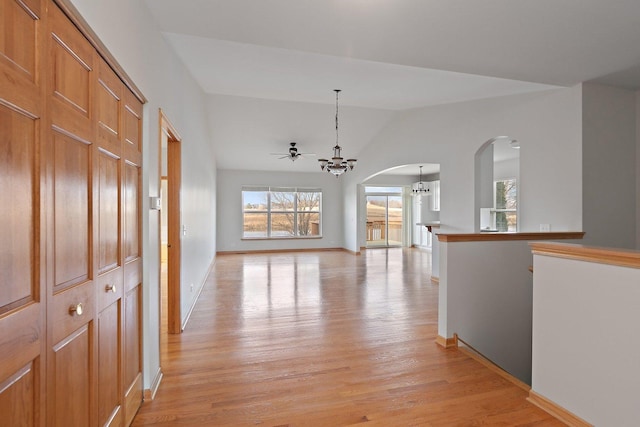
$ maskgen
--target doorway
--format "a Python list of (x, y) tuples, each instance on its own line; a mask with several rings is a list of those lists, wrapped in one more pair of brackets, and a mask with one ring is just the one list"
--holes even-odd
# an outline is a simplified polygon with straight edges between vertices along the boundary
[(402, 187), (365, 187), (366, 201), (366, 243), (367, 247), (394, 247), (403, 245), (404, 226)]
[(181, 233), (180, 226), (181, 222), (180, 201), (181, 177), (181, 138), (162, 111), (160, 109), (160, 151), (161, 191), (162, 205), (159, 235), (161, 236), (160, 265), (161, 290), (160, 288), (161, 338), (165, 333), (174, 334), (182, 333), (181, 309)]

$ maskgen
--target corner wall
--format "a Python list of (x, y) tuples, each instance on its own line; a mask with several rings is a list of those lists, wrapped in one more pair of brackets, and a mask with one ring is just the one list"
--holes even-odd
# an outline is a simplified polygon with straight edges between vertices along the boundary
[(583, 127), (582, 173), (583, 187), (583, 229), (586, 233), (583, 244), (623, 248), (635, 248), (637, 243), (637, 196), (636, 183), (637, 177), (636, 138), (636, 94), (631, 91), (597, 84), (583, 84), (583, 99), (582, 103)]

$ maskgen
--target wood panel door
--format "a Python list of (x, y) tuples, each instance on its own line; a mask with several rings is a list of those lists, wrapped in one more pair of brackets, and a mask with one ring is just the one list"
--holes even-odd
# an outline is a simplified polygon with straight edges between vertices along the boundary
[(96, 228), (93, 220), (97, 202), (94, 189), (93, 168), (96, 161), (95, 134), (94, 89), (96, 52), (92, 46), (58, 8), (50, 4), (48, 11), (48, 38), (49, 51), (47, 96), (50, 121), (50, 132), (43, 148), (46, 179), (46, 205), (47, 257), (46, 261), (48, 346), (47, 363), (47, 424), (54, 426), (84, 426), (95, 425), (96, 407), (96, 304), (94, 254), (93, 244), (96, 239)]
[(103, 60), (99, 58), (98, 73), (98, 81), (96, 87), (97, 142), (98, 148), (97, 163), (93, 170), (96, 183), (95, 190), (97, 194), (97, 211), (96, 270), (98, 310), (97, 327), (98, 342), (97, 387), (98, 426), (123, 426), (122, 353), (122, 307), (123, 285), (121, 207), (121, 184), (122, 118), (124, 85), (111, 69)]
[(0, 255), (0, 410), (2, 425), (44, 425), (44, 384), (42, 380), (45, 368), (44, 299), (44, 283), (41, 271), (44, 236), (41, 232), (42, 213), (40, 149), (42, 144), (43, 86), (38, 66), (44, 54), (44, 37), (42, 16), (44, 6), (41, 0), (0, 0), (0, 189), (0, 240), (2, 244)]
[(123, 124), (123, 146), (122, 187), (123, 197), (122, 210), (123, 232), (124, 295), (123, 310), (123, 360), (125, 419), (125, 425), (129, 425), (140, 407), (143, 397), (142, 368), (142, 231), (141, 223), (142, 219), (142, 169), (142, 103), (129, 91), (124, 92)]

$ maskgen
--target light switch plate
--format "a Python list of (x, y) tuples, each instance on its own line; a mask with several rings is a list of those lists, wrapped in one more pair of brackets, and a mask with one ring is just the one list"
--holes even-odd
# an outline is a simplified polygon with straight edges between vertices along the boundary
[(149, 205), (151, 210), (161, 210), (161, 197), (155, 196), (150, 196), (149, 199)]

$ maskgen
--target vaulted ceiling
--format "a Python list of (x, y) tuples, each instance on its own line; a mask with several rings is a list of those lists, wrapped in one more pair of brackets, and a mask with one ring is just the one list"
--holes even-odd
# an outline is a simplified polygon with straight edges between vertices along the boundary
[[(269, 153), (286, 151), (290, 141), (298, 141), (301, 150), (328, 156), (335, 139), (333, 89), (341, 88), (341, 140), (351, 153), (360, 151), (377, 131), (399, 111), (418, 107), (535, 91), (592, 81), (633, 89), (640, 89), (640, 0), (322, 0), (145, 0), (160, 30), (209, 97), (218, 167), (283, 170), (292, 166), (268, 157)], [(246, 116), (231, 124), (226, 106)], [(297, 167), (301, 170), (318, 170), (315, 161)], [(247, 153), (253, 153), (256, 162), (247, 161)], [(290, 109), (296, 120), (286, 120)]]

